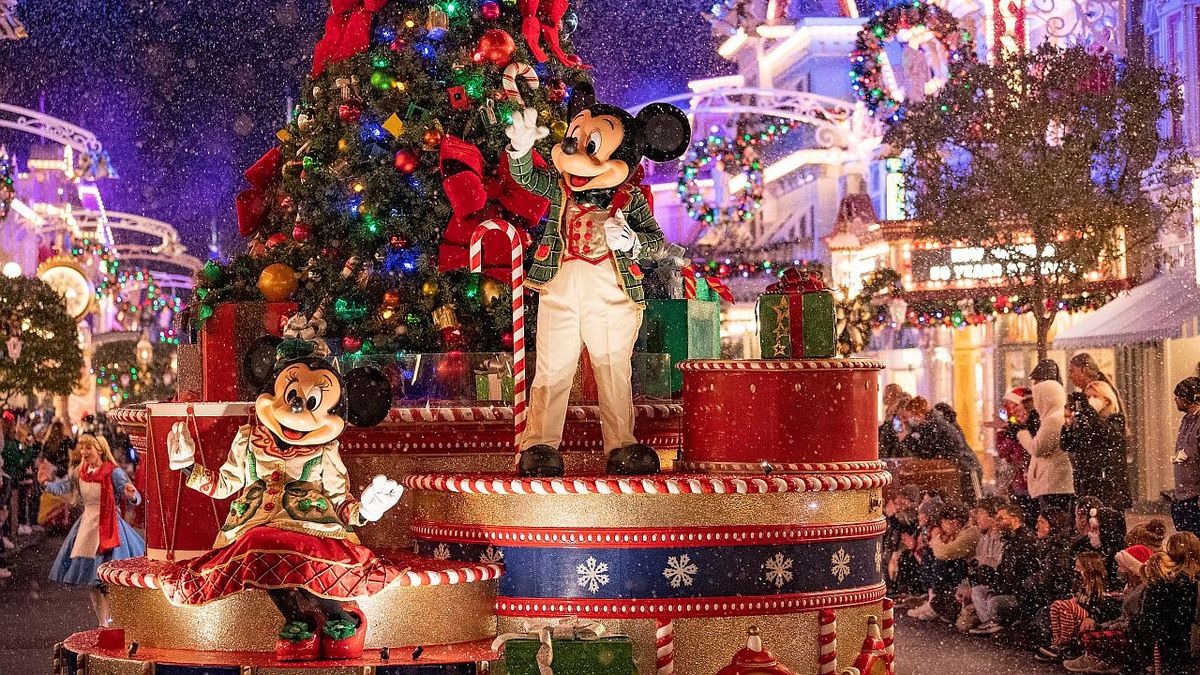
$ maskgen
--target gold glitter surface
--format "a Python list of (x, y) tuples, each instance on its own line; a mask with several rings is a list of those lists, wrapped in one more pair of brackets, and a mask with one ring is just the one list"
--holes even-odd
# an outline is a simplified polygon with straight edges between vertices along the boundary
[(142, 661), (119, 659), (96, 655), (89, 655), (86, 661), (86, 667), (84, 671), (85, 675), (148, 675), (153, 672), (153, 665)]
[[(148, 647), (224, 651), (271, 651), (284, 620), (264, 592), (248, 591), (199, 607), (172, 606), (159, 590), (109, 586), (114, 626), (125, 629), (128, 640)], [(367, 647), (373, 647), (464, 642), (492, 637), (495, 633), (494, 606), (498, 580), (465, 584), (391, 588), (359, 603), (368, 620)]]
[[(796, 673), (817, 673), (819, 653), (817, 611), (786, 615), (703, 618), (676, 620), (674, 628), (675, 672), (690, 674), (714, 673), (729, 664), (734, 654), (746, 645), (746, 629), (756, 625), (760, 630), (764, 646)], [(852, 665), (866, 636), (868, 616), (879, 616), (882, 610), (880, 602), (866, 605), (837, 609), (839, 669)], [(656, 675), (656, 645), (654, 620), (599, 620), (610, 633), (627, 635), (634, 641), (634, 657), (640, 675)], [(522, 619), (499, 617), (500, 632), (520, 632)]]
[(490, 495), (415, 491), (415, 519), (442, 523), (531, 527), (660, 527), (787, 524), (835, 524), (865, 521), (881, 515), (879, 489), (841, 492), (779, 493), (751, 495), (712, 494), (548, 495)]
[[(260, 667), (254, 669), (254, 675), (313, 675), (316, 671), (311, 668), (281, 666), (283, 667)], [(320, 670), (320, 675), (374, 675), (375, 670), (374, 666), (355, 666), (329, 667), (323, 666)]]

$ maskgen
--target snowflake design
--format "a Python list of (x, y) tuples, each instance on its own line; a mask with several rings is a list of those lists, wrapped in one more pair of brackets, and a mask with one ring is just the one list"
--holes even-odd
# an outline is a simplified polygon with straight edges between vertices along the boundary
[(501, 564), (504, 559), (503, 551), (492, 546), (490, 546), (479, 556), (479, 562), (485, 564)]
[(698, 574), (698, 569), (697, 565), (691, 562), (689, 556), (685, 554), (678, 557), (670, 556), (667, 561), (667, 567), (662, 571), (663, 576), (667, 578), (673, 588), (677, 588), (681, 586), (690, 586), (693, 584), (694, 576)]
[(608, 584), (610, 580), (608, 575), (609, 567), (606, 563), (599, 562), (593, 557), (589, 557), (584, 564), (580, 564), (576, 566), (576, 572), (578, 576), (578, 585), (585, 588), (590, 592), (594, 594), (603, 586)]
[(433, 557), (440, 560), (448, 560), (450, 557), (450, 551), (448, 547), (445, 543), (441, 543), (433, 550)]
[(852, 558), (842, 547), (831, 557), (832, 568), (831, 566), (831, 572), (841, 583), (851, 573), (850, 564)]
[(786, 558), (783, 553), (777, 553), (772, 557), (767, 559), (763, 565), (766, 570), (765, 576), (768, 583), (774, 583), (777, 588), (781, 588), (786, 583), (791, 581), (793, 577), (792, 567), (794, 562), (792, 558)]

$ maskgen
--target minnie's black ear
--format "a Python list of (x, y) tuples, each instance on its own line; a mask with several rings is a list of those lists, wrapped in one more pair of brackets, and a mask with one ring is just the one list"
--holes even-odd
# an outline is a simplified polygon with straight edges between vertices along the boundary
[(679, 158), (687, 150), (691, 137), (691, 128), (687, 116), (681, 109), (667, 103), (653, 103), (642, 109), (637, 115), (637, 120), (643, 141), (645, 157), (656, 162), (668, 161)]
[(593, 85), (587, 82), (580, 82), (572, 87), (568, 104), (568, 118), (572, 119), (581, 112), (596, 103), (595, 91)]
[(274, 370), (277, 359), (277, 348), (283, 340), (275, 336), (268, 335), (259, 338), (252, 343), (243, 358), (242, 368), (244, 376), (257, 392), (265, 392), (274, 379)]
[(391, 385), (383, 372), (373, 367), (359, 367), (351, 370), (343, 376), (343, 401), (346, 421), (352, 425), (360, 427), (372, 426), (377, 424), (387, 417), (392, 401)]

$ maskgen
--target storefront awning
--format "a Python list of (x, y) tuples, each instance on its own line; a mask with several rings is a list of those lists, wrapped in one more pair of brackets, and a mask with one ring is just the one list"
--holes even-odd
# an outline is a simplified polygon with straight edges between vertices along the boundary
[(1159, 341), (1184, 337), (1184, 326), (1195, 321), (1200, 314), (1200, 292), (1192, 275), (1175, 273), (1164, 275), (1134, 288), (1126, 294), (1117, 298), (1061, 333), (1053, 341), (1053, 348), (1066, 350), (1107, 347)]

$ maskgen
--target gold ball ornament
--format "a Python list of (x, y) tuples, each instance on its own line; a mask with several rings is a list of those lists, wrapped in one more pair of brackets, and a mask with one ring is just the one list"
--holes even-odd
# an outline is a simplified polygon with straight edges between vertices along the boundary
[(568, 123), (564, 120), (557, 120), (551, 124), (550, 128), (552, 139), (556, 142), (563, 140), (568, 129)]
[(296, 273), (291, 267), (282, 263), (275, 263), (264, 268), (259, 277), (257, 287), (268, 302), (281, 302), (287, 300), (296, 292), (298, 285)]
[(503, 285), (495, 279), (490, 277), (484, 277), (480, 287), (481, 293), (485, 306), (489, 306), (501, 298), (504, 291)]
[(437, 295), (439, 289), (439, 285), (437, 281), (432, 279), (423, 282), (421, 289), (422, 294), (427, 298), (431, 298)]
[(443, 133), (439, 125), (426, 129), (423, 135), (423, 143), (425, 151), (432, 151), (437, 149), (442, 141)]

